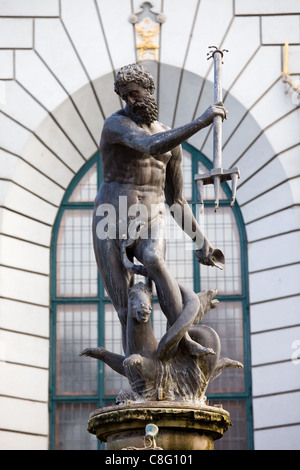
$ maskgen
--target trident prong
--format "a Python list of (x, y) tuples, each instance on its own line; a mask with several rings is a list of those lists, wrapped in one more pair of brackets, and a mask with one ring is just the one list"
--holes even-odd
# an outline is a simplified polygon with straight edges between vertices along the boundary
[[(195, 175), (195, 181), (197, 186), (199, 199), (201, 206), (201, 213), (204, 209), (203, 194), (203, 186), (209, 184), (213, 184), (215, 192), (215, 212), (218, 210), (219, 204), (220, 184), (225, 181), (232, 180), (232, 191), (231, 208), (234, 204), (236, 195), (237, 181), (240, 175), (238, 166), (228, 170), (222, 168), (222, 116), (215, 116), (213, 124), (213, 169), (204, 174), (199, 174)], [(214, 58), (214, 101), (216, 105), (222, 103), (222, 60), (224, 52), (230, 52), (226, 49), (221, 50), (215, 46), (209, 46), (209, 48), (214, 50), (207, 53), (209, 59)]]
[[(207, 59), (208, 60), (212, 58), (213, 58), (215, 53), (218, 52), (221, 54), (221, 55), (223, 59), (223, 54), (224, 52), (228, 52), (230, 51), (226, 49), (220, 50), (218, 47), (214, 46), (208, 46), (209, 48), (213, 48), (216, 50), (208, 52), (207, 55), (208, 56)], [(224, 63), (223, 61), (222, 64)]]

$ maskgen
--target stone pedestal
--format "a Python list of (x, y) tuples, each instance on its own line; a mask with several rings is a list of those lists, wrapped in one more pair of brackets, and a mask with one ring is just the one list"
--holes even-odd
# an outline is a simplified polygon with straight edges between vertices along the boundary
[(228, 412), (218, 407), (172, 402), (148, 402), (146, 403), (133, 403), (125, 405), (118, 405), (95, 410), (90, 416), (88, 424), (88, 430), (91, 434), (95, 434), (100, 441), (106, 443), (106, 450), (120, 450), (127, 447), (144, 448), (145, 426), (150, 423), (156, 424), (159, 429), (157, 441), (157, 446), (165, 450), (214, 450), (214, 440), (221, 438), (231, 424)]

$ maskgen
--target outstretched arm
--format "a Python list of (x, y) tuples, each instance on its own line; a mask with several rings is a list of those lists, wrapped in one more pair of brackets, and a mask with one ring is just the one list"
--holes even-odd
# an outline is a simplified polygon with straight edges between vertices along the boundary
[(187, 124), (177, 128), (168, 130), (158, 133), (152, 135), (144, 129), (138, 126), (128, 117), (124, 115), (116, 113), (106, 120), (103, 132), (107, 140), (112, 144), (124, 145), (147, 155), (161, 155), (173, 149), (202, 129), (206, 127), (212, 123), (215, 116), (220, 116), (224, 119), (226, 115), (225, 108), (221, 105), (211, 105), (200, 117)]

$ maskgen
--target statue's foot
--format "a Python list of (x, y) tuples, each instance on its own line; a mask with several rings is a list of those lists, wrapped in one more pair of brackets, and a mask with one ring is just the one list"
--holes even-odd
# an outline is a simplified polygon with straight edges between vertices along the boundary
[(138, 354), (132, 354), (123, 361), (123, 366), (125, 367), (136, 366), (134, 367), (141, 365), (142, 363), (142, 356)]

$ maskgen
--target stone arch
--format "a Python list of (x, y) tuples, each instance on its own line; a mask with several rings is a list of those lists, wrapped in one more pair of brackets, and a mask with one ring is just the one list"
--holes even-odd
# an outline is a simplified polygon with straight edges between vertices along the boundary
[[(110, 72), (86, 84), (47, 113), (36, 100), (31, 102), (33, 108), (38, 107), (43, 119), (31, 129), (13, 116), (9, 124), (16, 127), (20, 140), (18, 148), (19, 160), (11, 155), (10, 176), (13, 181), (18, 181), (18, 175), (29, 170), (23, 168), (27, 161), (31, 166), (30, 177), (36, 170), (40, 173), (38, 188), (26, 188), (38, 196), (40, 205), (50, 203), (53, 207), (48, 207), (49, 217), (42, 216), (42, 222), (53, 223), (56, 211), (65, 189), (84, 163), (96, 153), (104, 119), (120, 107), (121, 103), (113, 90), (114, 74)], [(297, 122), (293, 108), (263, 129), (247, 107), (231, 93), (224, 90), (224, 102), (229, 111), (228, 119), (223, 126), (223, 159), (224, 167), (230, 167), (236, 164), (241, 168), (241, 178), (238, 185), (237, 197), (246, 223), (261, 217), (266, 213), (280, 211), (280, 204), (292, 206), (297, 198), (296, 181), (290, 178), (289, 160), (292, 164), (296, 157), (295, 138), (297, 134)], [(175, 127), (190, 121), (202, 113), (212, 101), (213, 93), (213, 83), (208, 79), (194, 73), (169, 64), (146, 62), (154, 77), (156, 84), (156, 96), (159, 106), (159, 119), (166, 124)], [(212, 142), (211, 129), (206, 129), (191, 138), (188, 142), (212, 160)], [(16, 209), (14, 200), (20, 190), (20, 186), (7, 184), (1, 196), (6, 201), (13, 201), (12, 209)], [(269, 93), (283, 93), (282, 84), (277, 81)], [(279, 148), (274, 148), (273, 139), (279, 132), (282, 141)], [(271, 197), (273, 193), (280, 195), (275, 205)], [(25, 92), (19, 87), (23, 97)], [(45, 212), (45, 208), (41, 206), (41, 212)], [(285, 99), (283, 105), (288, 109)], [(29, 216), (35, 218), (31, 212)], [(284, 158), (287, 151), (288, 157)], [(284, 191), (284, 199), (281, 195)]]
[[(30, 123), (20, 120), (17, 111), (8, 116), (1, 116), (5, 124), (15, 127), (19, 137), (17, 148), (7, 145), (11, 162), (8, 169), (8, 178), (13, 182), (4, 185), (1, 196), (5, 206), (18, 213), (21, 205), (18, 201), (22, 200), (22, 210), (30, 217), (32, 226), (41, 223), (41, 231), (48, 233), (44, 245), (49, 245), (49, 233), (65, 190), (74, 176), (89, 158), (96, 153), (104, 119), (121, 106), (120, 100), (113, 91), (114, 74), (110, 72), (83, 86), (48, 113), (38, 99), (30, 99), (32, 113), (36, 110), (37, 118)], [(283, 94), (282, 83), (277, 80), (266, 95), (250, 111), (234, 94), (224, 90), (224, 102), (229, 111), (228, 119), (223, 126), (223, 165), (229, 168), (236, 164), (241, 168), (241, 178), (238, 184), (237, 196), (251, 241), (252, 225), (258, 218), (261, 239), (269, 235), (270, 227), (263, 220), (266, 216), (273, 220), (272, 214), (286, 207), (294, 207), (298, 196), (296, 175), (290, 172), (297, 153), (297, 121), (294, 107), (290, 108), (289, 97), (283, 96), (279, 105), (286, 113), (275, 110), (280, 117), (275, 120), (264, 118), (259, 114), (270, 99)], [(156, 96), (159, 106), (159, 120), (171, 126), (178, 126), (190, 121), (202, 113), (213, 100), (213, 84), (209, 79), (175, 66), (151, 61), (145, 63), (153, 74), (156, 84)], [(212, 160), (212, 142), (211, 129), (206, 129), (188, 140), (194, 146)], [(285, 214), (287, 228), (294, 227), (298, 216), (294, 209)], [(257, 255), (251, 259), (254, 244), (250, 251), (250, 270), (257, 268)], [(14, 85), (21, 96), (29, 98), (25, 88), (18, 83)], [(263, 128), (255, 116), (269, 124)], [(5, 217), (12, 217), (6, 212), (2, 217), (2, 225), (6, 224)]]

